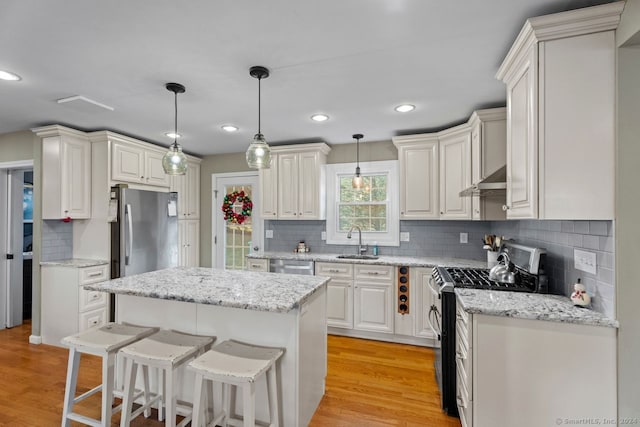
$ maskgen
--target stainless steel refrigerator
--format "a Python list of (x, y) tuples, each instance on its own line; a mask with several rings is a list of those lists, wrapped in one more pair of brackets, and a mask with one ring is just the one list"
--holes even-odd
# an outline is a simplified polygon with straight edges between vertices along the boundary
[[(178, 233), (177, 210), (177, 193), (171, 193), (129, 189), (124, 186), (112, 187), (110, 200), (111, 232), (111, 279), (174, 267), (178, 265)], [(115, 295), (111, 294), (110, 320), (115, 318)]]

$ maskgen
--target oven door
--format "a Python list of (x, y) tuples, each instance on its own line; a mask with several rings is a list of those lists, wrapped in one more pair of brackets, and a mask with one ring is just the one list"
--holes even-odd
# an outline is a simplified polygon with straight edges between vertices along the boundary
[(429, 279), (429, 289), (432, 294), (433, 298), (433, 304), (430, 306), (427, 319), (429, 326), (433, 332), (435, 337), (438, 342), (438, 347), (440, 346), (441, 336), (441, 326), (442, 322), (441, 305), (441, 295), (439, 291), (434, 277), (432, 275)]

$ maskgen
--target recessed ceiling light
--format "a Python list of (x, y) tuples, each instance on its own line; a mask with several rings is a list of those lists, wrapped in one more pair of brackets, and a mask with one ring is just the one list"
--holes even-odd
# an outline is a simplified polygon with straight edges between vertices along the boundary
[(236, 126), (228, 124), (229, 125), (225, 125), (221, 126), (221, 130), (222, 129), (227, 132), (235, 132), (239, 130), (240, 129)]
[(21, 77), (16, 74), (7, 71), (1, 70), (0, 71), (0, 79), (2, 80), (13, 81), (17, 81), (21, 80)]
[(329, 116), (325, 114), (315, 114), (311, 116), (311, 119), (317, 122), (323, 122), (329, 119)]
[(405, 113), (405, 112), (409, 112), (415, 109), (415, 106), (410, 104), (403, 104), (396, 107), (395, 106), (395, 111)]
[(180, 138), (181, 136), (180, 134), (176, 134), (172, 132), (168, 132), (170, 133), (165, 133), (166, 136), (170, 138), (175, 139)]

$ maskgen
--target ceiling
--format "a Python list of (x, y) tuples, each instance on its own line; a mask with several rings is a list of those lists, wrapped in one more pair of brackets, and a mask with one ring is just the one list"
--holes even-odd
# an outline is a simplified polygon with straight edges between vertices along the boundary
[[(81, 130), (110, 130), (166, 146), (172, 142), (164, 133), (173, 131), (173, 95), (163, 87), (168, 81), (185, 84), (186, 92), (178, 96), (180, 142), (188, 153), (203, 155), (245, 151), (257, 129), (257, 81), (249, 76), (249, 67), (260, 64), (270, 69), (272, 76), (262, 81), (262, 131), (270, 144), (322, 141), (332, 144), (353, 142), (352, 133), (364, 133), (363, 142), (389, 139), (394, 135), (441, 129), (465, 121), (474, 109), (505, 105), (505, 89), (494, 75), (527, 17), (609, 2), (578, 0), (474, 0), (452, 1), (422, 0), (335, 0), (313, 1), (279, 0), (162, 0), (66, 1), (5, 0), (0, 3), (0, 68), (21, 75), (21, 82), (0, 81), (0, 134), (57, 122)], [(58, 104), (57, 99), (80, 95), (115, 108), (111, 111), (81, 102)], [(401, 103), (415, 104), (416, 110), (402, 114), (393, 109)], [(331, 117), (324, 123), (312, 122), (310, 115), (321, 112)], [(222, 124), (235, 124), (240, 130), (230, 134), (220, 129)]]

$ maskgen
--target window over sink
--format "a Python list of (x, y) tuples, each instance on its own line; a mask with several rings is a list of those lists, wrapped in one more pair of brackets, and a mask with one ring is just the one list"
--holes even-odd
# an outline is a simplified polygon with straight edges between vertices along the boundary
[(352, 163), (331, 164), (327, 165), (327, 244), (352, 244), (357, 245), (358, 241), (356, 233), (351, 240), (346, 237), (349, 230), (352, 226), (358, 226), (362, 231), (362, 243), (372, 245), (375, 241), (378, 245), (387, 246), (399, 246), (398, 161), (380, 161), (373, 162), (360, 163), (361, 172), (364, 182), (364, 186), (361, 190), (352, 188), (352, 180), (356, 165)]

